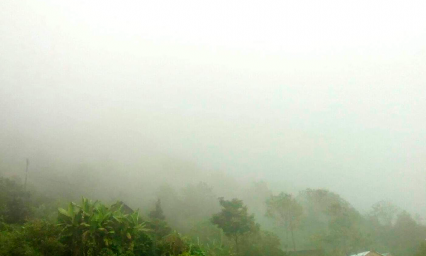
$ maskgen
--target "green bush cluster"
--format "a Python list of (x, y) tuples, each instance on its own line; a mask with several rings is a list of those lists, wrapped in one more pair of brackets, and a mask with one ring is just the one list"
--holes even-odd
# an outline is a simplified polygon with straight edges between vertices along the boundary
[[(293, 250), (309, 251), (332, 256), (343, 256), (371, 249), (383, 252), (390, 251), (394, 256), (407, 255), (426, 256), (426, 243), (422, 240), (426, 233), (426, 227), (405, 211), (396, 213), (395, 207), (386, 202), (378, 202), (367, 216), (363, 216), (337, 194), (324, 190), (304, 190), (297, 197), (283, 193), (276, 195), (271, 194), (262, 201), (266, 204), (256, 214), (264, 213), (265, 220), (273, 222), (275, 226), (270, 228), (274, 233), (263, 230), (252, 212), (253, 207), (248, 208), (243, 200), (219, 198), (218, 207), (210, 207), (202, 202), (205, 197), (210, 205), (214, 196), (204, 185), (185, 190), (185, 195), (181, 201), (171, 189), (169, 197), (162, 193), (151, 212), (143, 219), (138, 211), (134, 211), (120, 201), (111, 205), (82, 198), (81, 203), (69, 203), (66, 207), (58, 209), (57, 204), (61, 202), (32, 191), (28, 192), (18, 183), (0, 176), (0, 256), (140, 256), (279, 256), (292, 255)], [(170, 227), (168, 223), (186, 235), (182, 235)], [(160, 202), (165, 202), (165, 214)], [(187, 227), (179, 229), (182, 225)]]
[(31, 209), (29, 197), (29, 193), (23, 190), (23, 186), (12, 180), (5, 178), (0, 177), (0, 215), (5, 221), (9, 223), (20, 224), (24, 223), (31, 214)]
[(24, 224), (23, 226), (10, 225), (3, 223), (1, 224), (0, 239), (0, 255), (21, 256), (63, 255), (65, 251), (65, 245), (60, 242), (60, 228), (54, 224), (39, 220), (35, 220)]
[(147, 255), (146, 247), (151, 243), (149, 237), (142, 235), (148, 231), (139, 216), (137, 211), (130, 214), (125, 214), (122, 209), (122, 204), (115, 204), (108, 208), (103, 204), (99, 202), (91, 202), (90, 200), (83, 198), (81, 205), (70, 203), (67, 209), (60, 208), (58, 216), (58, 224), (61, 229), (61, 242), (66, 245), (67, 251), (69, 255), (98, 255), (106, 253), (121, 255), (131, 255), (135, 252), (139, 252), (138, 255)]
[[(58, 208), (57, 220), (53, 221), (37, 219), (33, 213), (37, 205), (17, 182), (0, 177), (0, 255), (15, 256), (137, 256), (201, 256), (206, 254), (197, 246), (192, 245), (189, 240), (176, 232), (172, 232), (168, 226), (159, 204), (153, 212), (150, 221), (143, 221), (138, 211), (132, 211), (124, 208), (122, 203), (118, 202), (108, 207), (99, 201), (93, 202), (83, 197), (81, 204), (70, 203), (66, 209)], [(39, 211), (45, 211), (51, 207), (46, 207), (45, 204), (41, 204)]]

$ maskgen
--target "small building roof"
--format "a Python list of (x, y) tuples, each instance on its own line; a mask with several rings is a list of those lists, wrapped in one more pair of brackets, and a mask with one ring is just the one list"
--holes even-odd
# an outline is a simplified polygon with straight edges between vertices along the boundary
[(353, 256), (365, 256), (371, 252), (369, 251), (365, 251), (367, 252), (364, 252), (352, 255)]
[(373, 251), (368, 251), (364, 252), (352, 255), (350, 256), (384, 256), (381, 254), (377, 253)]

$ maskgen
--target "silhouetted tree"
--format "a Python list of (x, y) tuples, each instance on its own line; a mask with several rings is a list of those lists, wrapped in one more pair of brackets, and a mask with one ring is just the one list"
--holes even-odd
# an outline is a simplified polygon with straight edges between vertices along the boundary
[(417, 252), (416, 255), (417, 256), (426, 256), (426, 240), (421, 242)]
[(213, 224), (217, 225), (220, 228), (224, 231), (225, 235), (234, 240), (237, 254), (239, 255), (240, 251), (239, 245), (240, 239), (244, 235), (252, 233), (256, 233), (259, 229), (258, 225), (255, 223), (253, 215), (248, 215), (247, 207), (243, 205), (243, 201), (235, 198), (231, 200), (224, 200), (224, 198), (219, 198), (219, 201), (222, 208), (221, 212), (214, 214), (211, 220)]
[(273, 195), (266, 201), (267, 207), (267, 217), (274, 219), (277, 223), (279, 225), (287, 230), (287, 233), (290, 232), (294, 251), (296, 250), (296, 244), (294, 235), (295, 229), (297, 229), (300, 223), (301, 218), (303, 213), (303, 209), (301, 205), (295, 200), (291, 194), (281, 193), (275, 196)]
[(153, 232), (154, 238), (157, 240), (167, 235), (171, 232), (171, 228), (170, 228), (165, 220), (165, 218), (161, 205), (161, 201), (162, 200), (158, 199), (155, 205), (155, 209), (153, 210), (149, 213), (149, 218), (150, 216), (151, 220), (147, 225)]
[(153, 210), (149, 213), (149, 217), (152, 219), (165, 220), (165, 215), (164, 217), (163, 211), (161, 205), (161, 201), (162, 200), (158, 199), (155, 205), (155, 209)]

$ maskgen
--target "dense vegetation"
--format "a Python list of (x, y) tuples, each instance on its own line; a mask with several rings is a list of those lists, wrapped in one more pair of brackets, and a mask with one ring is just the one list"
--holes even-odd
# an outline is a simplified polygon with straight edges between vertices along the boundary
[(246, 200), (218, 198), (207, 184), (190, 185), (178, 192), (173, 188), (167, 186), (160, 188), (157, 200), (150, 209), (134, 211), (120, 200), (109, 205), (84, 198), (78, 203), (64, 203), (61, 198), (47, 197), (33, 190), (26, 191), (20, 183), (7, 178), (0, 178), (0, 255), (30, 255), (84, 256), (95, 255), (150, 255), (155, 256), (200, 255), (223, 256), (227, 255), (250, 256), (278, 256), (291, 255), (291, 251), (304, 250), (317, 250), (325, 255), (343, 256), (368, 250), (391, 253), (396, 256), (426, 256), (426, 227), (408, 213), (387, 202), (380, 202), (374, 205), (368, 214), (362, 215), (337, 194), (321, 189), (309, 189), (302, 191), (296, 196), (286, 193), (272, 194), (263, 183), (255, 185), (245, 193)]

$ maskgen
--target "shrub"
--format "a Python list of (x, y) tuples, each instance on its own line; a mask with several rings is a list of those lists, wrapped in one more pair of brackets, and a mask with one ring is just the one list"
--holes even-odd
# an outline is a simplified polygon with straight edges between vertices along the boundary
[(4, 221), (8, 223), (18, 223), (22, 224), (28, 218), (31, 213), (29, 203), (29, 193), (25, 192), (22, 186), (14, 181), (6, 178), (0, 178), (0, 216), (4, 216)]
[(61, 241), (67, 245), (67, 250), (69, 255), (98, 255), (102, 254), (109, 255), (130, 255), (136, 252), (140, 255), (144, 255), (151, 250), (152, 243), (150, 238), (146, 234), (147, 230), (143, 221), (141, 220), (137, 211), (130, 214), (125, 214), (122, 209), (123, 204), (115, 204), (108, 208), (100, 202), (92, 202), (83, 197), (81, 205), (70, 203), (67, 210), (60, 208), (58, 216), (59, 225), (62, 229), (61, 236)]
[(59, 233), (60, 231), (56, 225), (48, 222), (38, 220), (38, 221), (29, 222), (21, 227), (14, 227), (9, 226), (7, 229), (0, 232), (0, 255), (21, 256), (21, 255), (32, 256), (47, 256), (52, 255), (59, 256), (64, 254), (64, 245), (59, 242)]

